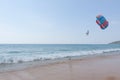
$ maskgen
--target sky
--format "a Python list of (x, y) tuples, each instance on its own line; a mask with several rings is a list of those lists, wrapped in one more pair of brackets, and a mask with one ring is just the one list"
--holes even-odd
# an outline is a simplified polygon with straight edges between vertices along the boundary
[[(120, 8), (120, 0), (0, 0), (0, 44), (106, 44), (113, 41), (117, 41), (120, 40)], [(104, 30), (100, 29), (100, 28), (96, 23), (96, 16), (100, 14), (102, 14), (109, 22), (109, 26)], [(86, 33), (88, 29), (89, 30), (89, 34), (87, 37)]]

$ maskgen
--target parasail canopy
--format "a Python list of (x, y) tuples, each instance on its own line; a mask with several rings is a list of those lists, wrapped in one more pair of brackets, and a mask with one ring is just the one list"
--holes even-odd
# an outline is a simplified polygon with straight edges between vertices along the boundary
[(96, 18), (96, 23), (101, 27), (99, 28), (103, 29), (107, 28), (109, 23), (108, 22), (105, 18), (105, 17), (101, 15), (97, 15)]

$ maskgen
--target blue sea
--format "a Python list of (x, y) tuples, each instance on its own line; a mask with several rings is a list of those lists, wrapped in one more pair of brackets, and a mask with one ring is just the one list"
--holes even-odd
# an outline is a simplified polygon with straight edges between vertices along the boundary
[(110, 54), (110, 52), (120, 52), (120, 45), (116, 44), (0, 44), (0, 64), (9, 63), (21, 63), (35, 61), (37, 60), (38, 61), (50, 60), (59, 59), (70, 57), (77, 57), (90, 55), (103, 54), (105, 53)]

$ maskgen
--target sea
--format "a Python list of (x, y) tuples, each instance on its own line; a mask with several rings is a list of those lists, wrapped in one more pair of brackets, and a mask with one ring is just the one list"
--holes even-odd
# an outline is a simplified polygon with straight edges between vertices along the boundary
[(75, 57), (79, 57), (93, 55), (107, 54), (111, 54), (111, 52), (115, 52), (120, 53), (120, 44), (0, 44), (0, 64), (12, 64), (10, 63), (14, 64), (19, 63), (31, 62), (38, 61), (53, 60), (65, 58)]

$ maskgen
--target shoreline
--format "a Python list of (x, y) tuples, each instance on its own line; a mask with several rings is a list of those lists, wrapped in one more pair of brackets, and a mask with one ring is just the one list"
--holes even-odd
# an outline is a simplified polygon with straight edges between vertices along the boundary
[(86, 57), (82, 59), (75, 59), (67, 60), (59, 62), (55, 62), (43, 65), (38, 65), (26, 68), (19, 70), (15, 70), (4, 72), (0, 72), (0, 80), (57, 80), (55, 79), (60, 80), (120, 80), (120, 72), (119, 70), (120, 66), (119, 61), (120, 63), (120, 53), (115, 53), (117, 54), (104, 55), (96, 56)]
[(68, 57), (56, 59), (51, 60), (53, 59), (49, 60), (40, 60), (42, 61), (39, 60), (27, 62), (19, 63), (12, 63), (4, 64), (0, 64), (0, 73), (5, 72), (15, 71), (24, 70), (25, 69), (34, 67), (39, 66), (45, 66), (53, 64), (62, 63), (63, 63), (71, 61), (82, 61), (87, 59), (91, 59), (104, 57), (117, 56), (117, 55), (120, 56), (120, 51), (116, 52), (112, 51), (114, 52), (106, 52), (101, 54), (97, 54), (85, 55), (80, 56)]
[(57, 80), (55, 79), (60, 80), (120, 80), (120, 72), (119, 70), (120, 66), (119, 61), (120, 63), (120, 53), (114, 53), (116, 54), (111, 53), (113, 54), (101, 55), (100, 55), (85, 57), (81, 59), (72, 59), (59, 62), (47, 63), (49, 64), (41, 65), (37, 65), (30, 67), (24, 68), (24, 69), (8, 71), (4, 72), (0, 72), (0, 80)]

